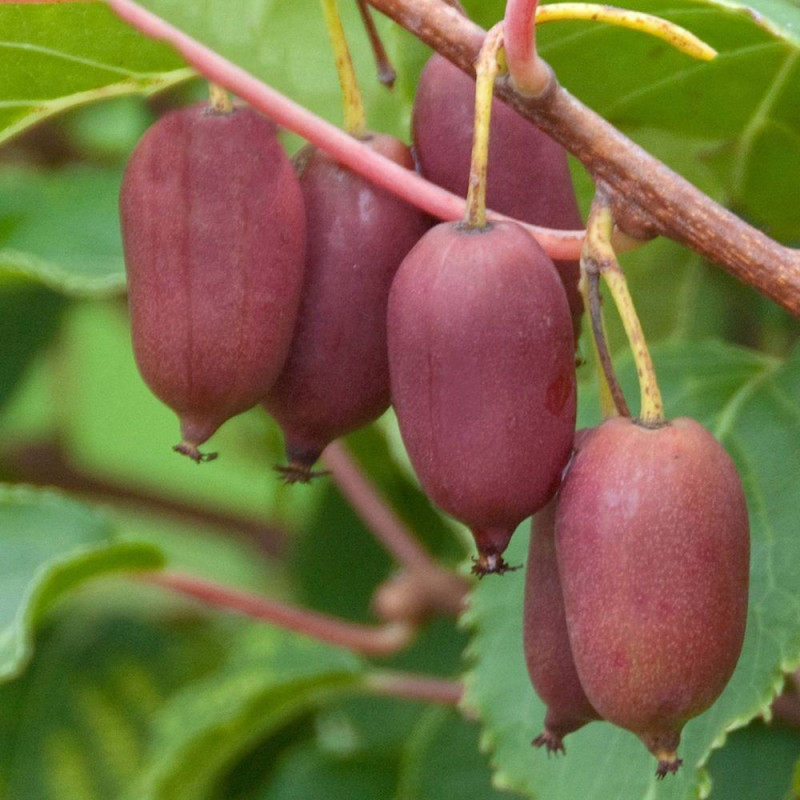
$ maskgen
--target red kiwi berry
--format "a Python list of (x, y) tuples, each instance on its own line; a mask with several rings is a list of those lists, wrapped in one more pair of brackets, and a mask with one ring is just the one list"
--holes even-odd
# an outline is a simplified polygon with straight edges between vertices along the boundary
[(473, 571), (480, 575), (509, 569), (501, 556), (517, 526), (551, 499), (572, 449), (576, 407), (572, 325), (566, 296), (551, 260), (525, 229), (513, 222), (500, 222), (473, 229), (461, 223), (442, 223), (429, 230), (403, 262), (393, 282), (389, 300), (388, 337), (392, 400), (406, 449), (424, 490), (436, 505), (470, 527), (479, 551)]
[[(583, 227), (564, 149), (534, 125), (500, 100), (493, 100), (491, 111), (486, 204), (489, 208), (528, 223), (559, 229), (579, 229)], [(415, 152), (421, 173), (425, 178), (461, 196), (466, 193), (469, 179), (475, 104), (475, 81), (442, 56), (434, 54), (423, 69), (417, 87), (412, 116), (412, 130)], [(583, 306), (578, 284), (580, 275), (578, 261), (554, 261), (567, 293), (576, 338), (579, 332)]]
[[(389, 380), (386, 335), (386, 313), (391, 282), (402, 260), (432, 223), (423, 212), (373, 184), (315, 148), (307, 147), (297, 155), (296, 163), (306, 208), (308, 234), (305, 278), (297, 324), (286, 365), (262, 404), (283, 428), (288, 466), (279, 468), (287, 482), (306, 482), (316, 474), (310, 469), (328, 443), (377, 419), (389, 407)], [(409, 148), (393, 136), (374, 134), (363, 138), (370, 148), (410, 169), (414, 167)]]
[(747, 613), (749, 562), (749, 528), (743, 488), (733, 462), (715, 438), (697, 422), (683, 418), (650, 428), (625, 417), (607, 419), (581, 442), (559, 492), (556, 515), (556, 547), (571, 647), (581, 684), (595, 709), (605, 719), (636, 734), (658, 760), (657, 777), (676, 771), (682, 762), (676, 753), (684, 723), (708, 708), (724, 689), (736, 665), (743, 641)]
[(269, 120), (246, 107), (223, 113), (203, 104), (174, 111), (155, 122), (137, 145), (125, 171), (120, 196), (121, 225), (127, 274), (134, 352), (140, 372), (151, 390), (180, 416), (182, 439), (175, 449), (198, 462), (215, 457), (198, 449), (227, 419), (258, 404), (277, 377), (288, 351), (300, 298), (305, 247), (305, 215), (298, 180)]
[[(563, 738), (591, 721), (599, 719), (599, 715), (586, 696), (577, 673), (570, 644), (555, 547), (554, 528), (556, 499), (555, 498), (533, 517), (526, 572), (523, 614), (523, 639), (526, 664), (533, 688), (547, 707), (543, 732), (534, 739), (532, 744), (537, 747), (545, 747), (548, 752), (564, 752)], [(576, 443), (585, 434), (585, 430), (576, 434)]]

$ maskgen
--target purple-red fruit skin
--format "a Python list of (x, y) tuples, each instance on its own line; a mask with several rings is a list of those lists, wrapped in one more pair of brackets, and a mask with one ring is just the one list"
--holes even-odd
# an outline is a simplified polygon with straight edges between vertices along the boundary
[[(570, 175), (566, 154), (561, 146), (503, 102), (494, 99), (491, 114), (489, 156), (487, 171), (487, 207), (528, 223), (559, 229), (583, 229), (583, 225)], [(418, 82), (412, 118), (413, 139), (421, 173), (424, 177), (456, 194), (466, 196), (469, 177), (475, 107), (475, 81), (442, 56), (435, 54), (427, 62)], [(578, 284), (580, 275), (578, 261), (556, 261), (555, 265), (565, 286), (577, 335), (583, 307)]]
[(146, 132), (130, 158), (123, 180), (120, 198), (121, 224), (127, 273), (134, 354), (142, 376), (153, 392), (179, 415), (186, 453), (199, 460), (197, 449), (225, 420), (258, 404), (277, 377), (287, 355), (300, 297), (305, 246), (305, 215), (298, 181), (269, 121), (252, 110), (240, 107), (231, 113), (215, 113), (206, 106), (195, 106), (167, 113)]
[(556, 554), (554, 533), (555, 503), (554, 499), (533, 517), (526, 573), (523, 612), (523, 638), (525, 658), (532, 686), (547, 708), (543, 732), (533, 740), (533, 745), (546, 747), (549, 752), (564, 751), (563, 738), (599, 716), (584, 692), (575, 665), (570, 644)]
[(472, 528), (479, 550), (478, 575), (507, 568), (500, 556), (518, 523), (542, 507), (554, 493), (572, 448), (576, 403), (572, 326), (565, 294), (552, 263), (532, 237), (516, 223), (503, 222), (473, 231), (457, 223), (441, 223), (429, 231), (403, 261), (391, 288), (388, 317), (389, 353), (392, 399), (405, 445), (422, 487), (435, 504)]
[(659, 760), (659, 776), (676, 770), (680, 763), (675, 753), (684, 723), (709, 707), (723, 690), (736, 666), (743, 640), (747, 615), (749, 560), (749, 524), (743, 489), (733, 462), (715, 438), (697, 422), (682, 417), (652, 430), (626, 418), (611, 418), (586, 437), (572, 460), (559, 494), (556, 521), (556, 546), (572, 652), (585, 693), (602, 717), (637, 734)]
[[(296, 158), (306, 210), (308, 235), (305, 278), (297, 324), (287, 362), (263, 404), (284, 429), (288, 459), (300, 469), (310, 467), (329, 442), (376, 419), (389, 407), (389, 380), (386, 335), (386, 315), (390, 284), (402, 260), (432, 223), (426, 214), (344, 167), (322, 152), (309, 147)], [(371, 135), (365, 142), (375, 151), (410, 169), (414, 166), (408, 146), (388, 135)]]

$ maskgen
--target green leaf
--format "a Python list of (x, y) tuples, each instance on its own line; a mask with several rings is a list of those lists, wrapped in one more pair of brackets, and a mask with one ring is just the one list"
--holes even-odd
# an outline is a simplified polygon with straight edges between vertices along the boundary
[(116, 800), (141, 770), (153, 717), (178, 690), (212, 672), (223, 661), (229, 631), (193, 614), (180, 613), (161, 602), (149, 592), (131, 590), (130, 581), (122, 585), (106, 585), (90, 594), (77, 608), (71, 604), (40, 634), (34, 658), (26, 671), (15, 681), (0, 686), (0, 799), (11, 800)]
[(713, 752), (708, 766), (712, 779), (711, 800), (727, 800), (732, 797), (738, 800), (784, 800), (790, 796), (788, 792), (798, 751), (798, 736), (797, 731), (779, 723), (769, 726), (760, 721), (755, 721), (745, 728), (731, 733), (722, 749)]
[[(742, 656), (730, 684), (714, 706), (685, 727), (681, 746), (684, 768), (664, 782), (655, 781), (653, 760), (633, 735), (604, 723), (593, 723), (568, 737), (566, 758), (550, 759), (529, 745), (543, 723), (544, 708), (529, 685), (522, 654), (521, 621), (524, 576), (521, 572), (482, 582), (473, 593), (469, 621), (475, 632), (469, 650), (474, 663), (468, 677), (468, 703), (484, 722), (484, 744), (492, 749), (498, 785), (525, 791), (528, 796), (559, 800), (610, 798), (633, 800), (644, 798), (691, 798), (708, 791), (709, 779), (704, 767), (712, 748), (722, 745), (726, 733), (766, 711), (786, 672), (800, 663), (800, 596), (795, 567), (797, 561), (796, 510), (800, 505), (800, 406), (800, 348), (783, 365), (757, 354), (712, 343), (673, 343), (655, 349), (653, 354), (669, 415), (696, 417), (717, 435), (737, 462), (747, 493), (751, 522), (751, 580), (748, 625)], [(527, 530), (519, 530), (512, 543), (508, 559), (519, 564), (525, 559)], [(586, 391), (582, 403), (582, 425), (597, 421), (595, 393)], [(627, 387), (636, 381), (629, 359), (621, 368)]]
[[(402, 742), (387, 744), (376, 731), (375, 736), (379, 743), (361, 741), (356, 734), (353, 746), (328, 746), (319, 734), (316, 741), (303, 741), (291, 748), (265, 778), (263, 790), (254, 796), (259, 800), (310, 800), (321, 797), (331, 800), (371, 800), (390, 797), (394, 800), (443, 800), (448, 797), (463, 800), (494, 800), (506, 796), (492, 789), (490, 772), (484, 758), (476, 755), (479, 733), (476, 725), (467, 721), (454, 709), (431, 707), (417, 714), (417, 720)], [(353, 736), (344, 718), (330, 735), (336, 735), (339, 742), (351, 743)], [(370, 703), (377, 722), (386, 711), (386, 700), (365, 697), (364, 704)]]
[(125, 277), (117, 209), (121, 174), (117, 171), (78, 167), (47, 173), (28, 168), (5, 169), (0, 174), (0, 279), (6, 276), (30, 280), (67, 295), (93, 297), (124, 293)]
[(185, 80), (193, 75), (169, 47), (141, 36), (124, 24), (102, 3), (26, 4), (0, 4), (0, 144), (36, 122), (77, 105), (120, 95), (155, 92)]
[(214, 613), (149, 586), (127, 582), (106, 582), (92, 586), (49, 617), (38, 638), (36, 652), (26, 672), (0, 687), (0, 799), (5, 800), (92, 800), (209, 798), (238, 760), (289, 723), (361, 684), (362, 664), (356, 656), (236, 615)]
[(396, 782), (395, 769), (393, 764), (357, 756), (343, 757), (321, 751), (312, 744), (304, 743), (288, 752), (279, 764), (269, 785), (256, 796), (257, 800), (314, 800), (323, 796), (327, 800), (370, 800), (393, 797), (392, 793)]
[(477, 755), (479, 736), (479, 729), (474, 723), (468, 722), (455, 710), (444, 708), (431, 708), (425, 713), (407, 747), (396, 800), (449, 800), (454, 797), (463, 800), (491, 800), (509, 796), (496, 791), (491, 784), (491, 775), (484, 758)]
[(8, 402), (33, 358), (49, 343), (58, 330), (65, 304), (61, 296), (44, 288), (11, 281), (4, 283), (0, 279), (0, 410)]
[(0, 680), (6, 680), (19, 673), (31, 656), (35, 631), (45, 613), (64, 595), (78, 585), (96, 576), (115, 571), (154, 568), (161, 564), (161, 555), (155, 547), (133, 543), (118, 543), (105, 517), (98, 512), (50, 491), (0, 485), (0, 544), (3, 554), (0, 564)]
[(152, 737), (141, 773), (125, 795), (132, 800), (188, 800), (206, 798), (210, 790), (239, 758), (262, 739), (298, 715), (360, 682), (361, 662), (353, 655), (274, 628), (251, 623), (241, 628), (231, 643), (225, 664), (204, 681), (195, 682), (174, 696), (153, 719)]

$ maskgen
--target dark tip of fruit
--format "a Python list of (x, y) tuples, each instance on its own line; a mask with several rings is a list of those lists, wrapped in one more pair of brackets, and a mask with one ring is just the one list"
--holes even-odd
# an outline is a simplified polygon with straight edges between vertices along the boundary
[(532, 741), (532, 745), (538, 748), (545, 747), (549, 756), (552, 753), (565, 753), (565, 748), (561, 737), (546, 729)]
[(518, 570), (522, 565), (511, 566), (497, 553), (482, 553), (473, 558), (473, 564), (471, 572), (481, 578), (488, 574), (504, 574), (505, 572)]
[(196, 463), (209, 462), (215, 460), (218, 456), (218, 452), (204, 453), (201, 452), (196, 445), (185, 441), (182, 441), (173, 447), (173, 450), (192, 459)]
[(672, 753), (664, 753), (659, 755), (658, 766), (656, 772), (656, 776), (658, 780), (662, 779), (668, 774), (673, 774), (677, 772), (683, 762), (674, 752)]
[(331, 474), (329, 470), (312, 470), (309, 465), (296, 462), (291, 462), (287, 465), (275, 465), (274, 469), (280, 475), (283, 482), (290, 485), (296, 483), (309, 484), (313, 479)]

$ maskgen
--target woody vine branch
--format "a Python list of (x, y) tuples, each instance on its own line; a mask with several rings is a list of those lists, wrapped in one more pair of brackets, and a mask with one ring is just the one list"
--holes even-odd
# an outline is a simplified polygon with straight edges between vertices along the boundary
[[(536, 124), (581, 161), (596, 182), (606, 184), (612, 192), (611, 200), (618, 226), (637, 237), (663, 235), (688, 247), (721, 266), (734, 276), (755, 288), (796, 316), (800, 316), (800, 251), (781, 245), (718, 204), (629, 139), (564, 89), (553, 75), (549, 86), (537, 97), (524, 97), (513, 90), (507, 79), (496, 82), (495, 94)], [(474, 64), (486, 33), (483, 29), (441, 0), (370, 0), (371, 5), (446, 57), (467, 73), (474, 74)]]

